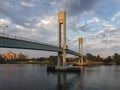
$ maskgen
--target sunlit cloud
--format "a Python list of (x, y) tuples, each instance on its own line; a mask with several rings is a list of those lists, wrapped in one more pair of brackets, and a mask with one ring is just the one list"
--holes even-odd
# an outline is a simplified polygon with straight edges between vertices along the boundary
[(30, 3), (21, 1), (20, 4), (27, 7), (34, 7), (34, 5)]
[(0, 26), (9, 25), (10, 23), (9, 19), (0, 19)]
[[(57, 15), (58, 11), (63, 10), (65, 10), (67, 15), (66, 19), (67, 19), (66, 23), (67, 37), (67, 44), (71, 50), (72, 49), (78, 52), (78, 38), (83, 36), (84, 40), (84, 52), (86, 53), (90, 52), (94, 54), (105, 53), (112, 53), (116, 50), (120, 48), (120, 46), (118, 38), (120, 38), (120, 30), (119, 32), (120, 26), (119, 27), (120, 21), (120, 8), (119, 4), (120, 4), (119, 0), (88, 0), (90, 1), (84, 0), (1, 0), (0, 3), (0, 26), (1, 32), (5, 26), (9, 26), (7, 33), (14, 35), (21, 36), (26, 38), (33, 39), (40, 41), (43, 41), (48, 43), (57, 45), (57, 32), (58, 28), (57, 19)], [(35, 53), (34, 57), (35, 56), (39, 55), (41, 54)], [(107, 6), (105, 2), (109, 4)]]
[(96, 23), (100, 21), (99, 18), (95, 17), (91, 20), (87, 21), (87, 23)]

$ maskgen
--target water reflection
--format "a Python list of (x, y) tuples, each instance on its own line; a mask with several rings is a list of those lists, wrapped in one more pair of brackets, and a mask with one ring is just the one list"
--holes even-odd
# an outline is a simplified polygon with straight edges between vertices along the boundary
[(57, 83), (55, 88), (51, 90), (83, 90), (84, 86), (83, 85), (83, 81), (84, 69), (85, 68), (81, 67), (81, 72), (74, 73), (66, 72), (55, 72), (57, 73), (48, 72), (48, 75), (53, 74), (57, 76)]
[(81, 70), (79, 78), (79, 84), (77, 90), (83, 90), (84, 89), (84, 85), (83, 82), (84, 84), (83, 80), (84, 76), (83, 78), (84, 74), (84, 67), (81, 67)]
[(1, 63), (0, 68), (0, 90), (119, 90), (120, 88), (120, 66), (108, 66), (90, 67), (84, 67), (86, 68), (81, 67), (81, 72), (79, 73), (57, 72), (52, 73), (50, 72), (46, 72), (46, 67), (48, 67), (44, 65), (32, 64), (28, 64), (18, 65), (20, 64), (12, 65), (2, 65)]
[(57, 73), (57, 86), (58, 90), (67, 90), (66, 79), (66, 73), (59, 73), (61, 72)]

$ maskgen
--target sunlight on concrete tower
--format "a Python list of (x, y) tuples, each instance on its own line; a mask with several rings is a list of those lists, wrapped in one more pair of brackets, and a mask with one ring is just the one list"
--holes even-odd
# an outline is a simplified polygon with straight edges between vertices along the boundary
[(80, 54), (79, 64), (82, 63), (80, 64), (84, 64), (83, 59), (83, 38), (81, 36), (79, 39), (79, 52), (81, 55)]
[[(62, 44), (63, 44), (63, 50), (62, 53), (61, 52), (58, 52), (58, 64), (57, 64), (58, 66), (65, 66), (66, 65), (66, 49), (68, 48), (66, 47), (66, 12), (65, 11), (61, 11), (58, 13), (58, 47), (62, 47)], [(63, 29), (63, 33), (62, 33), (63, 35), (61, 36), (61, 33)], [(63, 37), (63, 42), (62, 42), (62, 38), (61, 37)], [(62, 29), (62, 28), (64, 28)]]

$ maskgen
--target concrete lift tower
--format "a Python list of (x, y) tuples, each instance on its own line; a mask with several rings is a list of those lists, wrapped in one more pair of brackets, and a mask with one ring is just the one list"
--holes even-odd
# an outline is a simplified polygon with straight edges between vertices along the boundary
[(80, 54), (81, 57), (79, 61), (79, 65), (80, 64), (80, 60), (82, 65), (84, 64), (83, 59), (83, 38), (81, 36), (79, 39), (79, 52), (81, 55)]
[[(64, 67), (66, 65), (66, 49), (67, 49), (67, 46), (66, 46), (66, 12), (65, 11), (61, 11), (58, 13), (58, 47), (60, 48), (60, 47), (62, 47), (62, 44), (63, 44), (63, 50), (62, 53), (61, 52), (58, 52), (58, 63), (57, 63), (57, 66), (63, 66)], [(62, 33), (62, 30), (63, 30), (63, 33)], [(61, 36), (61, 33), (62, 33), (62, 36)], [(61, 37), (63, 37), (61, 38)], [(63, 41), (62, 41), (63, 40)]]

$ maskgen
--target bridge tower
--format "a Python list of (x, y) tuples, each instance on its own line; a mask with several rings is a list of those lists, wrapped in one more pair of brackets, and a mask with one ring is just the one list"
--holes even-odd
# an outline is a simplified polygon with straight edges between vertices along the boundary
[(81, 64), (84, 64), (83, 59), (83, 38), (81, 36), (79, 39), (79, 52), (81, 55), (80, 54), (79, 65), (80, 63), (81, 61)]
[[(66, 48), (67, 50), (66, 43), (66, 12), (65, 11), (61, 11), (59, 12), (58, 13), (58, 45), (59, 49), (61, 47), (63, 47), (63, 49), (62, 53), (60, 52), (58, 52), (58, 61), (57, 66), (65, 66), (66, 64)], [(63, 33), (62, 31), (63, 29)], [(63, 43), (63, 46), (62, 45)]]

